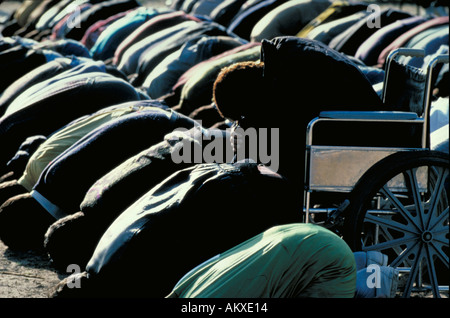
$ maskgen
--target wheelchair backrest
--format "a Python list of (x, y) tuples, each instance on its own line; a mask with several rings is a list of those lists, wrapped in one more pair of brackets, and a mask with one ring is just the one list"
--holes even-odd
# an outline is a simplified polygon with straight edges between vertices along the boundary
[(418, 116), (422, 116), (424, 109), (423, 101), (425, 97), (426, 75), (422, 69), (407, 65), (402, 64), (396, 60), (394, 60), (390, 63), (389, 78), (384, 93), (384, 104), (393, 110), (392, 111), (416, 112)]
[(449, 59), (448, 54), (431, 56), (425, 65), (426, 69), (419, 68), (412, 66), (403, 64), (395, 60), (398, 55), (420, 57), (425, 57), (425, 50), (415, 49), (400, 48), (391, 52), (386, 60), (385, 69), (385, 77), (382, 97), (383, 103), (394, 111), (415, 112), (420, 117), (424, 119), (424, 126), (422, 130), (422, 147), (429, 147), (429, 118), (431, 103), (434, 75), (435, 69), (438, 64), (448, 63)]

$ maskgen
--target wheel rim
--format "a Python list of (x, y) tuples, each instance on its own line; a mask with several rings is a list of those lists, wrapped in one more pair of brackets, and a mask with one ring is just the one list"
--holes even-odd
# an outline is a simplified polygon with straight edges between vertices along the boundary
[(426, 192), (418, 180), (422, 168), (417, 167), (401, 172), (405, 187), (402, 191), (394, 190), (389, 186), (392, 179), (384, 184), (370, 203), (363, 220), (361, 238), (363, 251), (377, 250), (389, 256), (389, 266), (398, 268), (401, 276), (400, 295), (404, 297), (419, 294), (428, 294), (432, 293), (433, 297), (440, 297), (443, 291), (448, 291), (449, 260), (448, 256), (449, 242), (449, 207), (447, 194), (449, 171), (448, 167), (432, 165), (428, 167), (428, 188)]

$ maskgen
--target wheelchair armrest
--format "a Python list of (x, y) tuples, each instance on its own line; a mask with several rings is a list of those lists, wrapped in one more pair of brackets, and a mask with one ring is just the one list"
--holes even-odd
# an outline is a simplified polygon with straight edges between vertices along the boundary
[(417, 113), (411, 112), (388, 111), (323, 111), (319, 113), (319, 118), (337, 119), (344, 120), (379, 120), (383, 121), (398, 120), (414, 120), (418, 119)]

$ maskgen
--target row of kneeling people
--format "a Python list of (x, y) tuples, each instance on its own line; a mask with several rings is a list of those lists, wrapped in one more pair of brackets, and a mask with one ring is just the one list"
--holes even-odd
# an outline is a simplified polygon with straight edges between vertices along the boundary
[[(66, 289), (70, 276), (57, 287), (57, 295), (184, 297), (393, 297), (396, 287), (396, 273), (380, 253), (355, 253), (335, 234), (319, 226), (301, 223), (302, 190), (306, 124), (323, 110), (410, 110), (411, 104), (384, 104), (377, 89), (383, 75), (382, 68), (362, 62), (352, 54), (312, 37), (278, 33), (257, 40), (235, 32), (239, 23), (221, 24), (196, 13), (192, 14), (178, 2), (171, 8), (157, 9), (140, 6), (137, 1), (43, 1), (39, 8), (48, 22), (25, 19), (21, 14), (34, 12), (26, 0), (2, 31), (9, 35), (0, 39), (0, 67), (2, 71), (2, 95), (0, 99), (0, 178), (0, 239), (12, 249), (44, 248), (57, 268), (76, 263), (83, 268), (81, 289)], [(278, 164), (275, 169), (255, 158), (235, 161), (227, 155), (217, 162), (203, 162), (205, 158), (176, 161), (173, 155), (200, 149), (200, 153), (221, 139), (226, 153), (237, 144), (230, 142), (232, 121), (244, 128), (279, 128)], [(306, 12), (296, 32), (323, 22), (325, 13), (341, 12), (340, 19), (362, 11), (367, 7), (326, 1), (292, 1), (267, 7), (258, 1), (248, 2), (247, 7), (260, 3), (260, 7), (286, 13), (288, 9)], [(409, 19), (417, 21), (408, 30), (422, 26), (422, 32), (439, 29), (448, 22), (448, 17), (415, 16), (391, 9), (386, 25)], [(448, 95), (444, 84), (449, 72), (444, 67), (435, 81), (434, 100), (435, 106), (433, 131), (447, 123), (441, 119), (448, 106)], [(386, 283), (382, 291), (366, 288), (367, 268), (373, 258), (382, 267)], [(392, 142), (408, 140), (410, 131), (399, 132), (393, 136), (378, 130), (377, 137)], [(70, 28), (71, 13), (62, 14), (72, 4), (80, 13), (79, 28)], [(436, 47), (435, 32), (429, 32), (435, 52), (445, 49), (445, 43)], [(255, 15), (248, 13), (240, 21), (255, 21)], [(363, 34), (361, 26), (354, 34), (352, 43)], [(326, 134), (317, 138), (340, 138)], [(405, 63), (424, 63), (413, 59)], [(448, 138), (438, 145), (448, 145)], [(411, 33), (407, 41), (415, 40)]]

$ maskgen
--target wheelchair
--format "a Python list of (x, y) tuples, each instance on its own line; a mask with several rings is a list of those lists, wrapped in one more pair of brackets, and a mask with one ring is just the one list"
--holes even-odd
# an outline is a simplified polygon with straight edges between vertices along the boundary
[[(412, 94), (413, 99), (421, 98), (422, 107), (421, 114), (413, 111), (346, 112), (334, 111), (321, 112), (319, 116), (311, 121), (307, 128), (306, 139), (303, 221), (322, 225), (332, 230), (344, 239), (354, 251), (379, 251), (388, 256), (388, 265), (397, 269), (399, 273), (398, 297), (432, 297), (437, 298), (448, 295), (449, 275), (449, 159), (448, 154), (430, 150), (430, 115), (433, 75), (438, 65), (448, 62), (448, 55), (436, 55), (429, 60), (424, 70), (420, 69), (423, 79), (420, 91)], [(352, 133), (364, 136), (374, 135), (378, 131), (392, 129), (392, 135), (404, 130), (412, 133), (413, 137), (407, 138), (403, 144), (393, 144), (389, 138), (361, 144), (345, 143), (338, 145), (324, 141), (316, 142), (315, 135), (323, 129), (339, 132), (341, 127), (352, 126)], [(392, 94), (389, 90), (393, 88), (395, 94), (398, 80), (392, 66), (401, 65), (396, 59), (403, 58), (426, 57), (423, 50), (400, 48), (391, 52), (386, 62), (382, 98), (385, 103)], [(407, 69), (403, 68), (403, 77), (408, 74)]]

